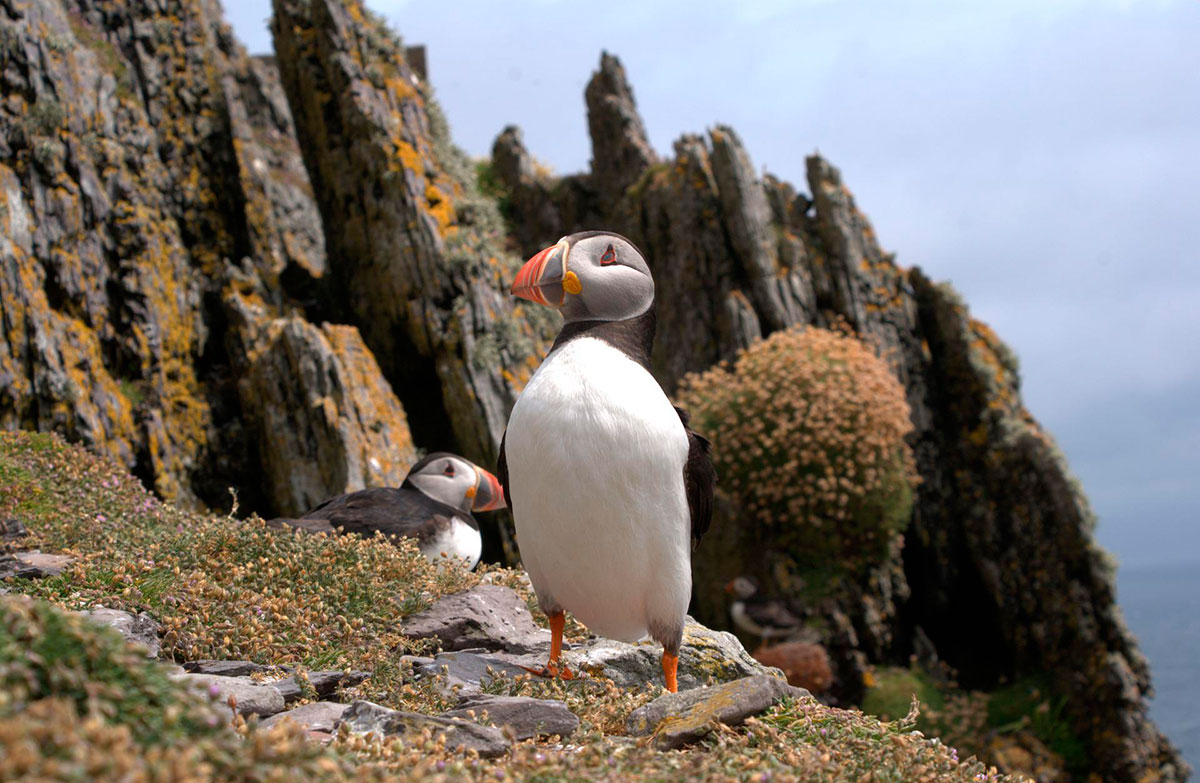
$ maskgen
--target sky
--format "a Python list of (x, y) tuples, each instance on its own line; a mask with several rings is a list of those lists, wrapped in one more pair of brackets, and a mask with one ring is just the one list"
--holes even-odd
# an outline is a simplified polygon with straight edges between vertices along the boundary
[[(1098, 538), (1126, 567), (1200, 561), (1200, 130), (1200, 6), (1193, 0), (1055, 0), (867, 2), (844, 0), (685, 2), (611, 0), (602, 6), (554, 0), (419, 2), (415, 0), (367, 0), (409, 44), (426, 44), (430, 78), (459, 147), (483, 157), (505, 124), (521, 125), (529, 150), (561, 174), (585, 170), (590, 156), (583, 91), (604, 49), (621, 57), (655, 149), (670, 156), (674, 139), (724, 123), (736, 128), (757, 166), (804, 189), (804, 157), (817, 150), (838, 167), (887, 251), (960, 289), (975, 316), (991, 324), (1020, 356), (1025, 404), (1058, 441), (1099, 515)], [(269, 0), (228, 0), (227, 15), (251, 53), (270, 52)]]

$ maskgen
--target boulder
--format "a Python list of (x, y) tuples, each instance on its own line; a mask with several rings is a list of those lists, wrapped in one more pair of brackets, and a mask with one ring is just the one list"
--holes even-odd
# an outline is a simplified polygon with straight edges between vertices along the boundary
[(783, 680), (770, 676), (758, 675), (715, 686), (705, 687), (662, 696), (650, 703), (633, 711), (627, 720), (627, 729), (633, 736), (643, 736), (654, 733), (657, 747), (665, 749), (675, 749), (703, 738), (709, 733), (716, 722), (728, 725), (739, 725), (747, 718), (761, 713), (784, 698), (812, 698), (807, 691), (787, 685)]
[(466, 591), (444, 597), (428, 609), (405, 619), (402, 628), (405, 635), (415, 639), (437, 638), (444, 650), (453, 651), (480, 648), (521, 654), (549, 648), (550, 632), (539, 627), (534, 621), (523, 599), (512, 589), (498, 585), (480, 584)]
[(201, 659), (192, 661), (187, 661), (182, 664), (185, 671), (189, 673), (210, 675), (226, 677), (242, 677), (257, 672), (266, 671), (269, 667), (249, 661)]
[(116, 630), (131, 643), (139, 645), (145, 649), (147, 657), (157, 658), (161, 650), (159, 635), (161, 631), (161, 625), (144, 611), (135, 615), (129, 612), (97, 606), (91, 609), (79, 612), (80, 615), (98, 623), (109, 626)]
[(0, 555), (0, 580), (11, 577), (31, 579), (38, 579), (58, 575), (73, 562), (73, 558), (63, 555), (48, 554), (35, 551), (28, 552), (18, 552), (12, 555)]
[(482, 719), (486, 713), (488, 723), (492, 725), (510, 730), (517, 740), (554, 735), (568, 737), (578, 728), (580, 721), (561, 701), (502, 695), (477, 694), (464, 697), (455, 709), (442, 713), (445, 718)]
[(260, 725), (263, 729), (268, 729), (285, 720), (289, 720), (296, 723), (307, 731), (332, 733), (345, 712), (349, 709), (349, 705), (323, 701), (307, 704), (297, 708), (270, 716), (263, 720)]
[(428, 716), (417, 713), (392, 710), (367, 701), (356, 701), (344, 713), (340, 722), (356, 733), (377, 733), (384, 736), (401, 736), (429, 729), (434, 735), (443, 735), (448, 748), (477, 752), (482, 758), (493, 758), (504, 754), (510, 748), (510, 743), (501, 730), (457, 718)]
[(279, 690), (271, 686), (253, 682), (247, 678), (185, 673), (177, 678), (186, 684), (206, 693), (215, 700), (225, 703), (232, 697), (235, 701), (237, 711), (243, 715), (269, 716), (282, 712), (285, 707), (284, 699)]
[[(466, 652), (451, 652), (438, 654), (431, 662), (414, 666), (414, 673), (419, 677), (434, 677), (442, 679), (442, 688), (448, 692), (456, 689), (464, 693), (476, 692), (484, 685), (490, 684), (497, 676), (517, 677), (529, 673), (513, 662), (519, 656), (488, 655)], [(532, 657), (529, 663), (523, 665), (534, 665)]]

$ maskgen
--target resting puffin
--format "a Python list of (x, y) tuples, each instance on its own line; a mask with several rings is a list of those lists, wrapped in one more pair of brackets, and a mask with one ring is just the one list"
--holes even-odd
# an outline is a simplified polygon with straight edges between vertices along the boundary
[(501, 447), (497, 474), (513, 509), (521, 557), (553, 632), (548, 666), (540, 673), (568, 678), (572, 673), (560, 662), (565, 611), (570, 611), (593, 632), (618, 640), (635, 641), (648, 635), (663, 645), (662, 665), (667, 689), (676, 692), (678, 656), (691, 589), (690, 550), (710, 524), (716, 475), (709, 456), (709, 442), (687, 428), (687, 414), (672, 404), (648, 369), (655, 327), (654, 282), (644, 257), (630, 240), (610, 232), (590, 231), (573, 234), (535, 255), (521, 268), (512, 287), (512, 294), (561, 311), (566, 322), (547, 356), (524, 389), (513, 408)]
[(505, 506), (504, 492), (495, 476), (462, 457), (444, 452), (434, 452), (414, 464), (400, 488), (370, 488), (329, 498), (297, 519), (274, 519), (267, 524), (292, 526), (312, 532), (340, 532), (371, 536), (378, 530), (387, 536), (413, 537), (428, 560), (455, 559), (463, 561), (468, 570), (478, 562), (481, 552), (481, 538), (478, 525), (471, 512), (493, 510)]
[(735, 598), (730, 607), (731, 618), (736, 626), (761, 638), (765, 647), (771, 639), (788, 638), (793, 637), (802, 631), (802, 621), (789, 610), (782, 600), (756, 597), (759, 588), (754, 580), (745, 576), (740, 576), (727, 583), (725, 590)]

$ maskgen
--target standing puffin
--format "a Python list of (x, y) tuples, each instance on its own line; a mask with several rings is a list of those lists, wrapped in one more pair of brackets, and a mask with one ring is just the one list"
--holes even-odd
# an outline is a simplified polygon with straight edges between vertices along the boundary
[(435, 451), (413, 465), (400, 488), (370, 488), (329, 498), (297, 519), (274, 519), (267, 523), (276, 526), (286, 525), (312, 532), (357, 534), (368, 537), (377, 531), (386, 535), (415, 538), (423, 555), (431, 561), (454, 559), (462, 561), (469, 571), (480, 559), (482, 543), (478, 525), (471, 512), (494, 510), (505, 506), (504, 492), (495, 476), (460, 456)]
[(709, 442), (687, 428), (687, 413), (674, 407), (649, 369), (655, 325), (653, 277), (640, 251), (626, 238), (610, 232), (590, 231), (569, 235), (524, 263), (512, 287), (512, 294), (560, 310), (566, 321), (549, 353), (515, 402), (501, 446), (498, 473), (513, 512), (522, 560), (553, 632), (549, 661), (542, 674), (570, 678), (571, 672), (560, 662), (565, 611), (570, 611), (593, 632), (630, 643), (648, 635), (663, 645), (662, 666), (667, 690), (677, 691), (678, 656), (691, 589), (690, 548), (710, 526), (715, 473), (709, 455)]

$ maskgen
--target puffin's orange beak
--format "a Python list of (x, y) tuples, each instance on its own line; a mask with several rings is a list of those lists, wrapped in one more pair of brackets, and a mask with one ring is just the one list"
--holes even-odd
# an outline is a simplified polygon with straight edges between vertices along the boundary
[(511, 289), (511, 294), (545, 306), (557, 308), (562, 305), (564, 297), (563, 280), (566, 273), (566, 262), (569, 246), (565, 239), (539, 252), (527, 261), (518, 272)]
[(506, 502), (502, 486), (496, 476), (476, 465), (477, 481), (473, 498), (472, 511), (488, 511), (506, 507)]

